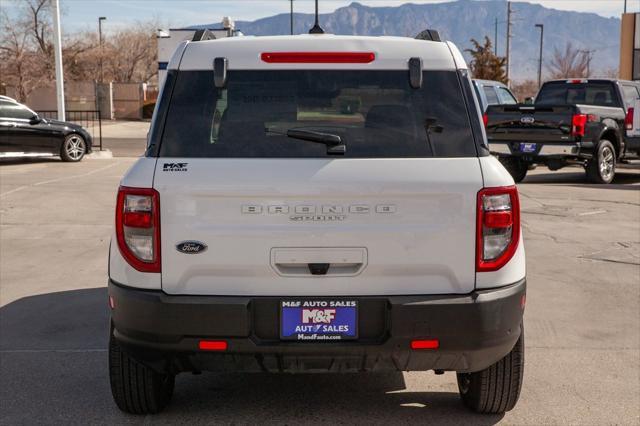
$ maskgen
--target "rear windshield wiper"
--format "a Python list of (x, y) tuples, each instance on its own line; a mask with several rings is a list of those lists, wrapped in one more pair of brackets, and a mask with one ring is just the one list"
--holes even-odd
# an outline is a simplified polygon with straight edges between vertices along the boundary
[(437, 124), (437, 119), (434, 117), (426, 117), (424, 122), (424, 126), (427, 140), (427, 142), (431, 150), (433, 156), (437, 155), (436, 154), (433, 143), (432, 143), (430, 135), (432, 131), (436, 133), (442, 133), (445, 128), (441, 125)]
[(316, 143), (321, 143), (327, 146), (327, 154), (342, 155), (346, 152), (346, 145), (342, 142), (342, 138), (338, 135), (329, 133), (308, 130), (296, 129), (289, 129), (285, 131), (280, 131), (268, 128), (265, 128), (265, 132), (282, 135), (295, 139), (303, 140)]

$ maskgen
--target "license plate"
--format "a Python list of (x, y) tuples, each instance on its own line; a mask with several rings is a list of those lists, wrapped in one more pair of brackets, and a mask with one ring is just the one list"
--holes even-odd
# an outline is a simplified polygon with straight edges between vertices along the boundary
[(280, 330), (280, 336), (282, 340), (312, 341), (336, 341), (357, 339), (358, 335), (357, 325), (358, 317), (358, 303), (354, 300), (287, 300), (281, 301)]
[(524, 153), (531, 153), (535, 152), (537, 148), (537, 144), (535, 143), (520, 143), (520, 151)]

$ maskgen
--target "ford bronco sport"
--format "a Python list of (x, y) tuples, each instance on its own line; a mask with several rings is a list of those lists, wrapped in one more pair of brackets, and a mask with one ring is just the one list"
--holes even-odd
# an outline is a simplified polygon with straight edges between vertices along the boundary
[(525, 257), (521, 234), (518, 192), (510, 175), (490, 153), (468, 71), (459, 49), (449, 42), (392, 37), (302, 35), (269, 37), (243, 37), (182, 43), (173, 55), (153, 118), (146, 152), (123, 177), (117, 196), (114, 234), (110, 250), (108, 293), (111, 312), (109, 371), (113, 396), (119, 408), (129, 413), (155, 413), (165, 408), (174, 390), (174, 378), (179, 372), (223, 371), (283, 372), (456, 371), (463, 404), (480, 413), (500, 413), (515, 407), (523, 377), (524, 347)]

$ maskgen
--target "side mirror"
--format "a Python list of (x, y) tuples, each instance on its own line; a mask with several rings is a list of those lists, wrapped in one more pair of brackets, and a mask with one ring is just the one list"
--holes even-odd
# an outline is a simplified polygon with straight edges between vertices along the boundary
[(35, 114), (30, 119), (30, 124), (34, 125), (37, 124), (41, 123), (43, 121), (41, 117), (39, 115)]
[(534, 103), (534, 98), (532, 97), (528, 97), (526, 98), (525, 98), (524, 102), (525, 104), (529, 104), (530, 105)]

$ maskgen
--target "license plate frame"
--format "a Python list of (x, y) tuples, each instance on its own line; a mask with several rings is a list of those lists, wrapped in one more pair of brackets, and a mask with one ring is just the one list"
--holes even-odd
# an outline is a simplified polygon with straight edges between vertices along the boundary
[(359, 333), (358, 325), (359, 313), (359, 305), (357, 300), (353, 299), (285, 299), (280, 301), (278, 306), (280, 319), (279, 330), (280, 339), (284, 341), (313, 342), (336, 342), (357, 340)]

